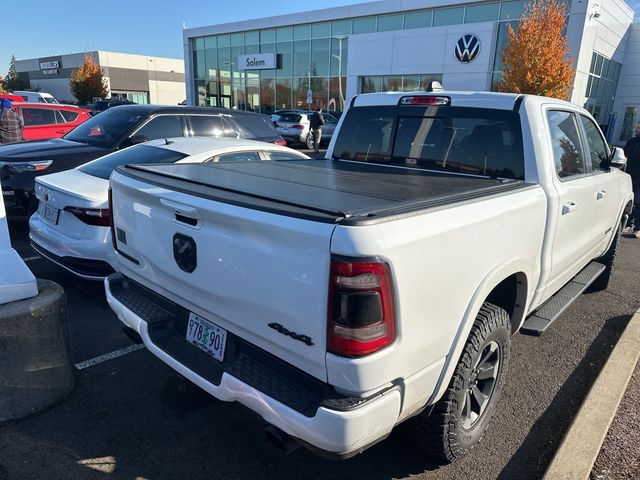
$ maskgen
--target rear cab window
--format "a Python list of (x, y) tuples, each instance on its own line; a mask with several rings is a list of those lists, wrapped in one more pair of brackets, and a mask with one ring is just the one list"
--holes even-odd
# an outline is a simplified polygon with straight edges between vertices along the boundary
[(123, 165), (136, 164), (169, 163), (174, 163), (186, 157), (186, 154), (168, 149), (144, 145), (138, 145), (118, 151), (78, 167), (79, 171), (88, 175), (108, 180), (112, 172), (118, 167)]
[(524, 179), (524, 159), (519, 114), (510, 110), (462, 107), (403, 105), (390, 106), (357, 107), (349, 109), (341, 127), (343, 134), (339, 134), (334, 149), (334, 158), (388, 164), (429, 170), (442, 171), (499, 178)]

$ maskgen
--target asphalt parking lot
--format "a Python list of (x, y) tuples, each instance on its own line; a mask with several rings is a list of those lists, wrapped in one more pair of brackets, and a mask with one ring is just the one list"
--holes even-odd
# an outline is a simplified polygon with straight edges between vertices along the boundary
[[(440, 467), (405, 438), (403, 425), (396, 429), (390, 438), (351, 460), (340, 462), (326, 461), (301, 448), (287, 457), (268, 442), (263, 433), (264, 421), (241, 405), (222, 403), (195, 389), (180, 390), (173, 372), (143, 348), (77, 371), (75, 388), (68, 398), (44, 413), (0, 426), (0, 479), (131, 479), (294, 478), (368, 479), (413, 477), (423, 479), (540, 479), (586, 394), (626, 324), (640, 305), (640, 239), (624, 239), (621, 243), (616, 269), (609, 291), (582, 296), (542, 338), (515, 335), (508, 379), (494, 419), (483, 441), (462, 462)], [(10, 224), (13, 243), (37, 277), (50, 279), (64, 286), (68, 296), (73, 362), (77, 363), (133, 345), (106, 304), (101, 283), (81, 281), (36, 256), (28, 244), (25, 224)]]

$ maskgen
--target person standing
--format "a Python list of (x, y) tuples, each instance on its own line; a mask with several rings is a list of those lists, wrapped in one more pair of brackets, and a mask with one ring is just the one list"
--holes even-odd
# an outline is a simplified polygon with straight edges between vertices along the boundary
[(310, 131), (313, 135), (314, 143), (314, 152), (315, 154), (319, 153), (319, 149), (322, 135), (322, 129), (325, 122), (324, 118), (322, 114), (322, 108), (318, 107), (312, 115), (310, 119)]
[(12, 102), (5, 98), (1, 98), (0, 101), (0, 144), (21, 142), (24, 124), (22, 116), (18, 113), (12, 110)]
[(626, 172), (631, 175), (634, 195), (634, 207), (631, 219), (631, 233), (633, 236), (640, 237), (640, 121), (635, 125), (634, 137), (627, 141), (624, 147), (624, 152), (627, 159)]

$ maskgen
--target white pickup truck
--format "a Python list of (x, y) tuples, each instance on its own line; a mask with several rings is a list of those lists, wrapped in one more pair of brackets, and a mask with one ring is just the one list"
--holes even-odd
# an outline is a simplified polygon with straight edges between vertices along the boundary
[(270, 438), (288, 450), (297, 443), (334, 458), (349, 458), (388, 436), (394, 426), (410, 418), (418, 443), (445, 461), (455, 461), (480, 440), (495, 410), (509, 360), (510, 338), (516, 331), (540, 335), (583, 290), (607, 288), (619, 237), (634, 202), (629, 175), (614, 167), (620, 151), (610, 149), (591, 115), (573, 104), (547, 98), (489, 93), (413, 93), (356, 95), (340, 121), (324, 160), (265, 161), (248, 163), (122, 166), (111, 176), (112, 230), (120, 271), (105, 280), (108, 302), (123, 324), (138, 333), (149, 350), (183, 376), (222, 401), (238, 401), (265, 418)]

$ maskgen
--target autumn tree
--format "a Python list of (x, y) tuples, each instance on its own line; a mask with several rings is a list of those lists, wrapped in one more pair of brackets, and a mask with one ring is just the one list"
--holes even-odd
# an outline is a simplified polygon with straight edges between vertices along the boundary
[(3, 77), (0, 74), (0, 94), (7, 93), (4, 89), (3, 85), (4, 81)]
[(574, 77), (573, 60), (569, 52), (566, 38), (563, 33), (568, 8), (556, 0), (535, 0), (526, 9), (523, 17), (518, 21), (517, 30), (508, 25), (508, 43), (503, 52), (503, 78), (498, 87), (498, 91), (539, 95), (568, 100)]
[(9, 92), (12, 92), (16, 90), (23, 90), (25, 87), (24, 83), (20, 80), (17, 74), (16, 67), (16, 60), (15, 55), (12, 55), (11, 58), (7, 75), (2, 79), (2, 85), (3, 89)]
[(70, 84), (71, 91), (80, 104), (85, 104), (90, 102), (94, 97), (105, 98), (108, 94), (108, 90), (100, 68), (93, 59), (92, 55), (88, 54), (85, 56), (83, 64), (71, 73)]

